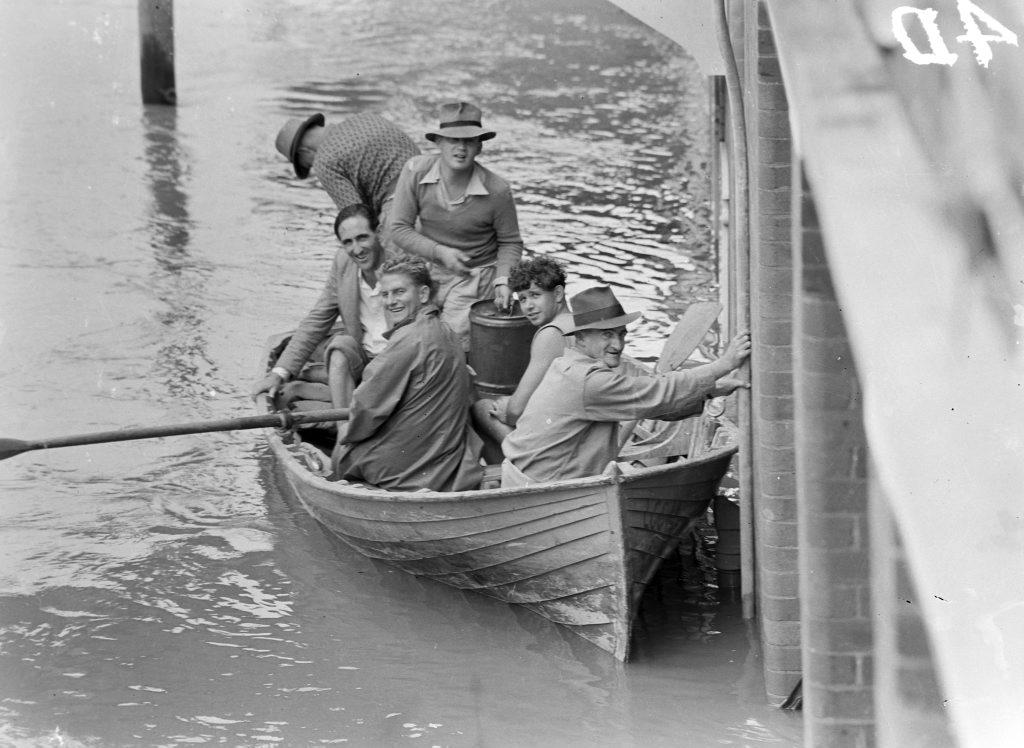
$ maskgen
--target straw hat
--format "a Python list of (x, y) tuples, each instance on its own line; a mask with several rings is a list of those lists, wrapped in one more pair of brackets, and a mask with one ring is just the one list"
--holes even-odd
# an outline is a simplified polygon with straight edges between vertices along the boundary
[(296, 158), (302, 138), (310, 127), (317, 126), (324, 126), (326, 117), (321, 113), (317, 113), (305, 118), (290, 118), (281, 129), (277, 135), (275, 144), (278, 151), (287, 158), (293, 166), (296, 176), (301, 179), (307, 178), (310, 168), (300, 165)]
[(496, 132), (482, 128), (482, 111), (474, 105), (466, 102), (450, 102), (442, 105), (439, 110), (440, 122), (438, 129), (427, 132), (425, 136), (428, 140), (435, 141), (437, 137), (461, 138), (478, 138), (482, 141), (488, 140), (496, 136)]
[(626, 313), (610, 288), (605, 285), (587, 289), (573, 296), (570, 302), (573, 313), (574, 327), (564, 333), (568, 335), (583, 330), (594, 329), (598, 330), (611, 329), (624, 326), (640, 317), (641, 312)]

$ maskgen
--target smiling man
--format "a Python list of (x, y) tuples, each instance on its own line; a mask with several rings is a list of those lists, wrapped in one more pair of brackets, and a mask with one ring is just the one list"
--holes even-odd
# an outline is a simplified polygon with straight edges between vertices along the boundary
[[(297, 328), (270, 373), (253, 387), (251, 395), (268, 392), (273, 396), (282, 388), (284, 406), (302, 402), (330, 404), (334, 408), (348, 407), (355, 387), (361, 380), (364, 367), (388, 345), (384, 335), (388, 327), (377, 271), (387, 255), (379, 239), (375, 215), (366, 205), (354, 204), (340, 210), (334, 224), (334, 230), (341, 246), (336, 254), (326, 283), (316, 303)], [(339, 441), (347, 427), (345, 422), (338, 422), (337, 427)]]
[(517, 294), (523, 314), (537, 329), (532, 339), (528, 364), (511, 396), (478, 400), (472, 407), (474, 422), (485, 441), (485, 458), (490, 462), (501, 462), (500, 444), (511, 431), (529, 399), (543, 378), (552, 361), (561, 356), (572, 343), (572, 338), (566, 337), (566, 331), (574, 327), (565, 296), (566, 275), (562, 265), (548, 256), (539, 255), (516, 264), (510, 275), (509, 287)]
[(432, 285), (427, 263), (420, 258), (399, 258), (386, 261), (379, 269), (382, 298), (391, 323), (387, 346), (365, 369), (362, 382), (353, 392), (348, 429), (333, 457), (335, 475), (346, 480), (360, 481), (391, 490), (418, 490), (455, 491), (477, 488), (483, 473), (479, 460), (481, 442), (469, 424), (470, 381), (464, 353), (453, 333), (440, 319), (438, 308), (431, 303)]
[(390, 229), (391, 239), (399, 249), (433, 261), (432, 273), (438, 286), (437, 299), (445, 321), (459, 337), (466, 351), (469, 343), (469, 307), (478, 299), (493, 298), (500, 309), (507, 309), (512, 301), (507, 276), (524, 251), (516, 211), (509, 182), (476, 162), (485, 142), (497, 134), (483, 127), (481, 109), (467, 102), (453, 102), (440, 107), (440, 126), (425, 136), (437, 145), (438, 153), (414, 158), (405, 165), (395, 190)]
[(553, 361), (503, 445), (502, 487), (518, 486), (597, 475), (617, 456), (619, 422), (644, 418), (679, 419), (698, 412), (706, 397), (728, 394), (748, 383), (726, 376), (750, 355), (750, 334), (743, 332), (733, 339), (722, 357), (711, 363), (686, 370), (652, 375), (627, 373), (620, 368), (626, 335), (626, 325), (638, 318), (640, 312), (626, 313), (609, 287), (591, 287), (571, 299), (574, 326), (565, 333), (574, 336), (574, 347)]

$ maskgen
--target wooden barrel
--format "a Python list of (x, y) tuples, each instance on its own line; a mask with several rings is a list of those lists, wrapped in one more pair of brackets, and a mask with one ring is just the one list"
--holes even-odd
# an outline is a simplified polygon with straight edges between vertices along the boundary
[(509, 312), (500, 312), (492, 300), (480, 300), (471, 305), (469, 316), (470, 326), (470, 348), (468, 360), (476, 375), (476, 388), (481, 397), (494, 397), (511, 394), (515, 389), (529, 362), (530, 348), (535, 329), (521, 311), (517, 301)]

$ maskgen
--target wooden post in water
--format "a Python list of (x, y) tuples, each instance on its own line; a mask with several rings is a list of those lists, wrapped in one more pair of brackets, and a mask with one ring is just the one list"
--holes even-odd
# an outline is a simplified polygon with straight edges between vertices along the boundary
[(138, 0), (139, 16), (141, 78), (142, 99), (144, 104), (157, 104), (174, 106), (176, 102), (176, 90), (174, 64), (173, 0)]

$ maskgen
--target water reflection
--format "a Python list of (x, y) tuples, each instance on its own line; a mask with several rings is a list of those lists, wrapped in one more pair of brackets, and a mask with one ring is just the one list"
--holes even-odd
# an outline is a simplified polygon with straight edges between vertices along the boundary
[(208, 394), (216, 389), (207, 348), (206, 331), (209, 316), (207, 282), (214, 268), (201, 258), (193, 256), (192, 241), (193, 224), (189, 212), (189, 159), (177, 129), (177, 107), (143, 106), (143, 130), (145, 138), (145, 156), (151, 201), (146, 232), (156, 267), (151, 279), (156, 297), (167, 306), (156, 315), (163, 328), (153, 366), (158, 377), (171, 397), (184, 397)]
[(151, 247), (161, 268), (170, 273), (180, 272), (183, 264), (187, 260), (192, 226), (188, 211), (188, 201), (182, 149), (178, 142), (177, 127), (177, 108), (172, 106), (144, 106), (142, 116), (145, 141), (145, 158), (148, 168), (148, 181), (152, 200), (149, 225)]

